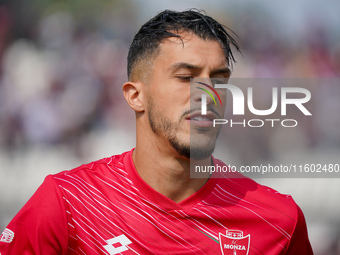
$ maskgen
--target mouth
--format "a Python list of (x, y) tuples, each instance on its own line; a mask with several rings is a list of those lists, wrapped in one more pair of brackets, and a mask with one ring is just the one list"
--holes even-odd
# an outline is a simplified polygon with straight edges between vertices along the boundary
[(194, 112), (187, 117), (186, 120), (190, 122), (190, 124), (201, 127), (212, 127), (214, 119), (218, 119), (219, 118), (218, 115), (212, 112), (207, 112), (207, 114), (206, 115), (202, 115), (201, 112)]

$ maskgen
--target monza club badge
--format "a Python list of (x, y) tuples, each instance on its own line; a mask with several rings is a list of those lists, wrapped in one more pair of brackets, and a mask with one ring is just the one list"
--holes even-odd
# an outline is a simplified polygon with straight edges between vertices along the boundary
[(226, 235), (219, 233), (219, 241), (222, 254), (223, 255), (248, 255), (250, 246), (250, 234), (246, 235), (248, 236), (243, 236), (243, 231), (237, 230), (227, 230)]

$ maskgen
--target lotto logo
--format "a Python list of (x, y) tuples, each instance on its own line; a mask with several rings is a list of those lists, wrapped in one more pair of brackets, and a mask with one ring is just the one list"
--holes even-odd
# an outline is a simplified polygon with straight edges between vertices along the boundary
[(13, 242), (12, 241), (14, 237), (14, 232), (7, 228), (5, 228), (5, 229), (1, 235), (0, 236), (0, 242), (4, 242), (7, 243)]
[(126, 246), (132, 243), (124, 234), (121, 235), (105, 241), (109, 244), (104, 246), (104, 248), (108, 251), (110, 255), (114, 255), (128, 250), (130, 249)]

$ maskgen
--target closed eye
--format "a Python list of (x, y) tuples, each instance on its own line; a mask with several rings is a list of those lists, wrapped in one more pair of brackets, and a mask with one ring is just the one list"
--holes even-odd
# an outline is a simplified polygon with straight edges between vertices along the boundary
[(176, 78), (182, 80), (180, 81), (184, 81), (189, 82), (191, 78), (195, 78), (192, 76), (176, 76)]

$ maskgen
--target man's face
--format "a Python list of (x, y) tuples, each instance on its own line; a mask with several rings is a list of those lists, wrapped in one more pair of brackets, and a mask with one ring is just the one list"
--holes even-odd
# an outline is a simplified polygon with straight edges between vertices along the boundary
[[(170, 38), (163, 41), (160, 45), (160, 52), (152, 65), (151, 76), (146, 86), (147, 106), (146, 113), (149, 118), (150, 125), (153, 131), (159, 138), (166, 142), (171, 144), (172, 148), (181, 156), (188, 158), (199, 158), (203, 159), (209, 157), (214, 149), (219, 129), (213, 127), (212, 119), (222, 118), (225, 109), (220, 105), (215, 106), (207, 97), (207, 115), (201, 116), (201, 98), (202, 90), (190, 88), (190, 78), (229, 78), (230, 73), (223, 50), (218, 42), (210, 40), (205, 41), (194, 35), (189, 33), (182, 37), (184, 45), (180, 39), (176, 38)], [(219, 91), (224, 106), (225, 104), (225, 91)]]

